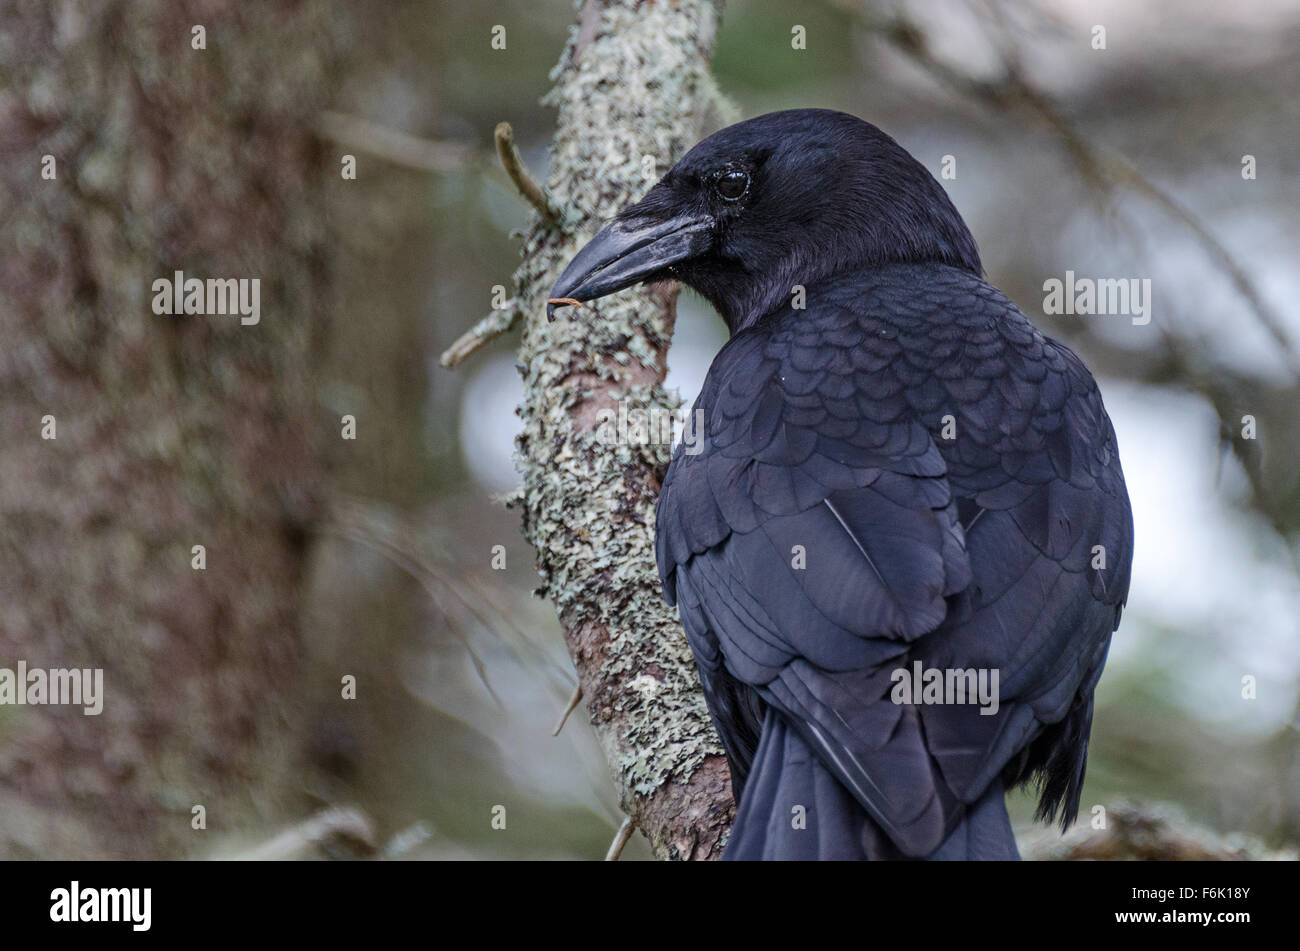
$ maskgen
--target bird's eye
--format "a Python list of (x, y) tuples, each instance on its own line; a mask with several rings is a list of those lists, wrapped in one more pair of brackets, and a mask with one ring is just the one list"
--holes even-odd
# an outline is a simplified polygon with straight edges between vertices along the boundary
[(716, 190), (723, 199), (729, 201), (734, 201), (740, 198), (747, 192), (750, 180), (748, 173), (742, 170), (731, 170), (723, 173), (716, 182)]

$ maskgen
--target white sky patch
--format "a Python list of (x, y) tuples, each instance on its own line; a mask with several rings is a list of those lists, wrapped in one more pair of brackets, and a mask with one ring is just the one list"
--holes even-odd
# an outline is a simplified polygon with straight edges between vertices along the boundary
[[(520, 479), (514, 463), (515, 439), (523, 426), (515, 411), (523, 397), (523, 385), (511, 355), (499, 355), (485, 360), (473, 370), (461, 401), (459, 430), (463, 455), (473, 478), (489, 492), (505, 492), (517, 487)], [(679, 422), (683, 422), (702, 385), (709, 366), (726, 339), (725, 326), (711, 308), (693, 293), (683, 292), (678, 301), (678, 313), (665, 388), (670, 392), (677, 390), (684, 402), (678, 413)]]
[(665, 390), (677, 392), (684, 402), (678, 413), (683, 420), (700, 391), (712, 361), (727, 339), (725, 326), (712, 307), (691, 291), (685, 290), (679, 295), (673, 343), (668, 355), (668, 371), (665, 381)]
[(467, 465), (474, 479), (490, 492), (504, 492), (515, 488), (521, 481), (514, 464), (515, 438), (522, 428), (522, 422), (515, 412), (523, 397), (523, 382), (514, 366), (515, 357), (501, 354), (485, 360), (474, 371), (467, 384), (461, 401), (459, 429), (462, 450)]
[[(1094, 320), (1091, 326), (1110, 341), (1128, 346), (1143, 347), (1155, 344), (1160, 326), (1204, 349), (1212, 360), (1241, 374), (1283, 381), (1291, 377), (1275, 339), (1263, 326), (1217, 262), (1185, 228), (1160, 211), (1136, 201), (1125, 212), (1141, 239), (1137, 249), (1126, 231), (1120, 234), (1090, 206), (1081, 206), (1062, 229), (1054, 259), (1063, 262), (1062, 271), (1044, 277), (1060, 277), (1066, 265), (1083, 278), (1149, 278), (1152, 283), (1152, 324), (1143, 328), (1112, 321)], [(1248, 264), (1249, 274), (1293, 341), (1300, 339), (1300, 322), (1283, 303), (1300, 295), (1300, 280), (1292, 264), (1296, 232), (1281, 219), (1262, 216), (1255, 207), (1227, 208), (1213, 213), (1214, 232), (1239, 262)], [(1027, 300), (1027, 312), (1033, 320), (1040, 310)]]
[[(1300, 602), (1300, 586), (1279, 540), (1250, 516), (1234, 512), (1233, 503), (1244, 493), (1244, 476), (1234, 458), (1225, 459), (1219, 479), (1218, 421), (1204, 400), (1190, 395), (1107, 380), (1100, 384), (1114, 424), (1134, 512), (1135, 552), (1129, 607), (1112, 647), (1111, 660), (1119, 665), (1135, 660), (1142, 641), (1160, 626), (1186, 631), (1183, 650), (1157, 652), (1185, 688), (1172, 698), (1205, 719), (1242, 731), (1268, 733), (1287, 721), (1296, 701), (1296, 675), (1300, 668), (1300, 629), (1294, 606)], [(1260, 683), (1258, 700), (1242, 701), (1240, 677), (1252, 673)], [(1153, 653), (1141, 652), (1145, 663)]]

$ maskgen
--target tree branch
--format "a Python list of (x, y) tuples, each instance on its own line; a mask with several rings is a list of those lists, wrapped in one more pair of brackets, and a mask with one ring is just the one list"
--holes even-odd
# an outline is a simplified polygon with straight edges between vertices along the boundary
[(676, 406), (661, 388), (674, 318), (675, 286), (625, 292), (547, 324), (544, 302), (561, 269), (584, 239), (654, 182), (643, 171), (643, 156), (652, 155), (659, 174), (700, 137), (699, 117), (708, 113), (716, 96), (707, 72), (719, 8), (708, 0), (648, 4), (634, 0), (589, 4), (556, 69), (557, 85), (546, 100), (560, 110), (546, 193), (572, 217), (574, 233), (534, 222), (515, 281), (524, 324), (520, 363), (526, 368), (520, 451), (524, 487), (515, 501), (523, 511), (524, 533), (535, 549), (543, 590), (555, 603), (590, 715), (620, 793), (622, 808), (660, 858), (713, 858), (719, 856), (732, 815), (729, 772), (707, 714), (693, 661), (676, 616), (663, 602), (653, 556), (654, 504), (660, 484), (655, 471), (669, 460), (670, 446), (610, 444), (595, 438), (603, 409), (672, 410)]
[(324, 110), (320, 115), (318, 128), (319, 134), (348, 148), (367, 153), (399, 165), (422, 172), (441, 173), (455, 170), (465, 164), (471, 153), (470, 147), (462, 143), (435, 141), (419, 138), (360, 117)]
[(1196, 861), (1295, 860), (1295, 851), (1275, 851), (1252, 839), (1239, 835), (1227, 837), (1196, 825), (1167, 805), (1124, 802), (1109, 808), (1104, 829), (1093, 829), (1086, 815), (1062, 837), (1053, 830), (1038, 829), (1032, 834), (1023, 850), (1025, 858), (1037, 860), (1082, 861), (1094, 860)]

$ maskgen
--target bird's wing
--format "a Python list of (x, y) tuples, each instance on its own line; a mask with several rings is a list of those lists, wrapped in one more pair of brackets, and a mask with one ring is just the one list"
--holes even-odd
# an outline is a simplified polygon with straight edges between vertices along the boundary
[[(1092, 644), (1114, 627), (1110, 598), (1121, 585), (1114, 571), (1098, 579), (1075, 569), (1108, 512), (1097, 512), (1081, 459), (1102, 447), (1100, 402), (1076, 407), (1074, 370), (1001, 295), (971, 277), (978, 290), (912, 284), (861, 286), (734, 338), (717, 358), (698, 404), (706, 419), (696, 456), (679, 449), (664, 485), (658, 513), (657, 554), (667, 594), (677, 599), (719, 730), (742, 774), (748, 767), (763, 702), (775, 706), (906, 853), (932, 851), (990, 770), (995, 775), (1074, 696), (1096, 660)], [(892, 672), (912, 659), (1001, 670), (999, 714), (969, 721), (974, 707), (921, 707), (891, 702)], [(945, 415), (982, 432), (987, 446), (959, 434), (968, 457), (939, 449)], [(989, 324), (1013, 316), (1025, 324), (1023, 340)], [(1126, 553), (1118, 543), (1114, 556), (1127, 584)]]
[(974, 578), (957, 611), (920, 652), (927, 666), (997, 667), (1003, 708), (994, 716), (983, 716), (971, 707), (925, 707), (920, 711), (930, 750), (963, 800), (983, 789), (1018, 754), (1024, 759), (1009, 778), (1013, 783), (1041, 770), (1043, 793), (1039, 811), (1049, 816), (1059, 807), (1072, 820), (1083, 778), (1092, 694), (1129, 588), (1133, 525), (1114, 433), (1092, 376), (1073, 352), (1043, 337), (1019, 315), (1002, 329), (1014, 345), (1002, 359), (1009, 371), (972, 385), (957, 411), (958, 425), (971, 435), (947, 453), (950, 485), (961, 496), (967, 548)]

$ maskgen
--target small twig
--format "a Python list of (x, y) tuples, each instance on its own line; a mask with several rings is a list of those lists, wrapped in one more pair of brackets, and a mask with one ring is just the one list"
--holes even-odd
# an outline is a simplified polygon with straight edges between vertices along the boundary
[(433, 831), (427, 823), (422, 820), (394, 835), (382, 851), (381, 857), (385, 859), (399, 859), (408, 855), (433, 836)]
[(631, 837), (635, 827), (631, 816), (625, 818), (609, 848), (605, 857), (605, 861), (614, 861), (618, 860), (624, 848)]
[(454, 170), (464, 164), (473, 150), (467, 145), (460, 143), (432, 141), (401, 132), (363, 118), (330, 111), (321, 113), (318, 132), (324, 137), (349, 147), (419, 171), (440, 173)]
[(513, 298), (500, 308), (491, 312), (458, 338), (440, 357), (441, 365), (448, 368), (454, 368), (475, 352), (511, 329), (519, 318), (520, 312), (516, 302)]
[(330, 848), (342, 848), (355, 855), (372, 856), (377, 850), (374, 829), (369, 819), (357, 809), (346, 807), (336, 807), (323, 810), (272, 837), (273, 838), (232, 857), (244, 861), (274, 861), (308, 857), (315, 850), (326, 850)]
[[(421, 566), (466, 613), (486, 631), (494, 634), (524, 666), (536, 662), (545, 667), (555, 690), (560, 697), (566, 696), (571, 690), (571, 669), (558, 662), (553, 654), (541, 649), (537, 643), (498, 603), (501, 599), (501, 591), (489, 588), (471, 573), (449, 575), (431, 555), (412, 554)], [(327, 508), (330, 513), (325, 522), (354, 527), (370, 536), (391, 538), (395, 547), (414, 554), (420, 551), (419, 540), (428, 537), (427, 529), (408, 523), (408, 516), (392, 512), (376, 501), (340, 493), (332, 496)], [(395, 522), (399, 528), (389, 527)]]
[(520, 193), (539, 213), (545, 221), (557, 225), (565, 221), (565, 215), (550, 195), (529, 173), (513, 140), (513, 131), (509, 123), (501, 122), (496, 127), (494, 137), (498, 155), (505, 170)]
[(580, 684), (575, 690), (562, 714), (552, 732), (553, 737), (558, 736), (566, 723), (569, 716), (581, 701), (583, 697), (583, 691)]

